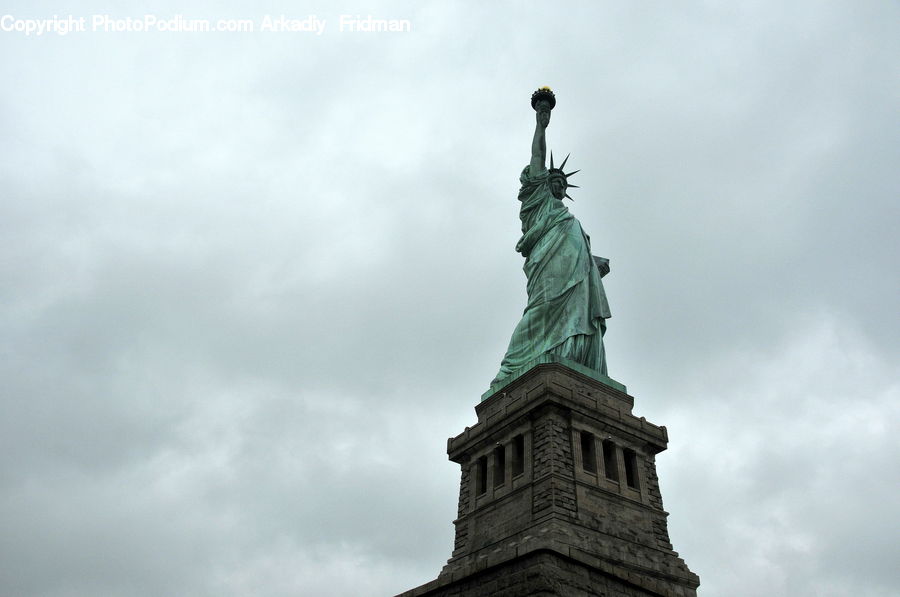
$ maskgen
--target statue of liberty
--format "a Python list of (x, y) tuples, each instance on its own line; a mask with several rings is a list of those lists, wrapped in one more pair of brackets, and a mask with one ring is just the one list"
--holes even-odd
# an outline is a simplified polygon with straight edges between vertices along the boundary
[(526, 275), (528, 301), (522, 317), (515, 329), (497, 375), (491, 385), (521, 371), (533, 360), (548, 353), (573, 361), (607, 376), (607, 367), (603, 339), (610, 312), (601, 279), (608, 271), (608, 260), (592, 257), (589, 237), (563, 203), (563, 198), (568, 197), (567, 188), (578, 188), (568, 183), (568, 178), (576, 172), (563, 172), (568, 156), (557, 169), (551, 154), (549, 171), (545, 166), (546, 150), (545, 134), (556, 99), (552, 91), (545, 86), (534, 93), (531, 102), (536, 114), (536, 125), (533, 139), (530, 164), (525, 167), (520, 177), (521, 187), (518, 194), (522, 234), (515, 249), (525, 257), (524, 271)]

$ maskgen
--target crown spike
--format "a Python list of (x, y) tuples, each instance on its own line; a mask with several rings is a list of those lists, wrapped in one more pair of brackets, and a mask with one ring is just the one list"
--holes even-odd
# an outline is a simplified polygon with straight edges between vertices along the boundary
[(574, 201), (574, 200), (570, 195), (569, 197), (568, 193), (564, 193), (566, 194), (564, 196), (572, 201)]
[(578, 170), (568, 173), (564, 173), (564, 176), (567, 178), (573, 175), (578, 172), (580, 172), (580, 170)]
[(560, 166), (560, 170), (563, 170), (567, 161), (569, 158), (570, 154), (567, 154), (567, 155), (563, 162)]
[(581, 188), (577, 185), (567, 184), (567, 188)]
[(550, 163), (550, 170), (553, 170), (554, 168), (554, 164), (553, 153), (551, 150)]

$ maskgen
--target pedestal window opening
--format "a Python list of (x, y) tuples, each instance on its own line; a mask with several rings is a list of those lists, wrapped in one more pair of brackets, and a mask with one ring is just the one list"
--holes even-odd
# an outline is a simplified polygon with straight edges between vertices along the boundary
[(607, 479), (618, 482), (619, 480), (618, 464), (616, 454), (616, 444), (611, 440), (608, 439), (603, 441), (602, 446), (605, 474)]
[(525, 447), (524, 436), (520, 434), (514, 437), (512, 445), (513, 452), (512, 469), (512, 473), (514, 477), (524, 473), (525, 455)]
[(476, 462), (476, 495), (481, 495), (487, 492), (487, 456), (481, 456)]
[(584, 431), (580, 432), (580, 439), (582, 463), (582, 467), (585, 472), (596, 474), (597, 470), (597, 464), (595, 446), (595, 436), (591, 433)]
[(625, 449), (623, 452), (624, 458), (626, 482), (628, 486), (633, 489), (639, 489), (637, 469), (637, 460), (636, 453), (630, 449)]
[(493, 452), (493, 486), (498, 487), (504, 484), (505, 480), (506, 464), (506, 453), (505, 446), (501, 445), (495, 448)]

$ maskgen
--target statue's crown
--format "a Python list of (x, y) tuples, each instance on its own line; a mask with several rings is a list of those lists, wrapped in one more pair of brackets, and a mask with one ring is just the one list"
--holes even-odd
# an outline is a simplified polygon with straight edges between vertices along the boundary
[[(550, 162), (550, 168), (548, 169), (549, 177), (562, 177), (566, 184), (567, 188), (581, 188), (576, 185), (570, 184), (567, 179), (571, 176), (580, 171), (580, 169), (566, 174), (563, 170), (570, 155), (569, 153), (558, 169), (554, 165), (553, 153), (551, 151)], [(566, 192), (565, 196), (571, 200), (574, 201)]]

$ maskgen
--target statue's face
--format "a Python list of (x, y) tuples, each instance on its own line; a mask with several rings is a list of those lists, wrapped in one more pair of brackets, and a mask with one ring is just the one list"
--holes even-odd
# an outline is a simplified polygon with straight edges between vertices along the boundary
[(558, 176), (552, 176), (550, 179), (550, 188), (553, 195), (555, 197), (558, 199), (562, 199), (565, 195), (567, 184), (564, 177)]

